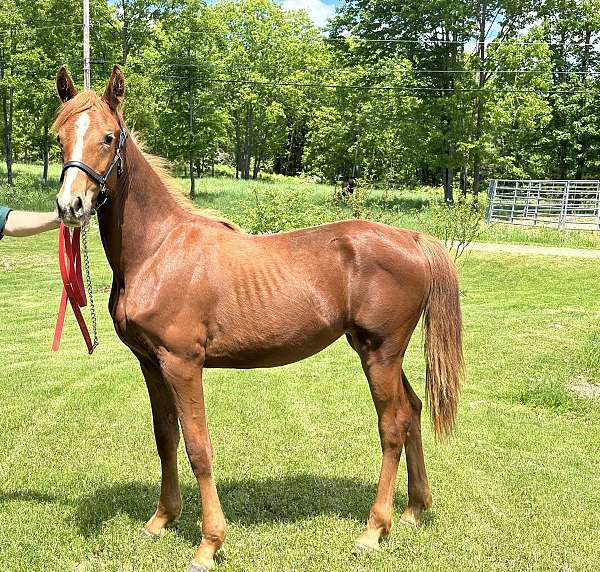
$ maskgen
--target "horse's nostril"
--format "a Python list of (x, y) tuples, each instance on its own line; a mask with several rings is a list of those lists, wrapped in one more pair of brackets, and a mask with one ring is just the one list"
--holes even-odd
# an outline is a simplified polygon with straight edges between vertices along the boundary
[(79, 211), (83, 210), (83, 202), (81, 198), (82, 197), (76, 197), (75, 201), (74, 202), (73, 209), (74, 213), (77, 213)]

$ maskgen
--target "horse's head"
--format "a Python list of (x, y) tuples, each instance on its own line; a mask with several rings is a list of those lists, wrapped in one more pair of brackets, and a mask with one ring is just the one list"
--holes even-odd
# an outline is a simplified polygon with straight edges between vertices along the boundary
[(57, 205), (60, 218), (67, 224), (74, 226), (81, 226), (87, 222), (100, 201), (105, 200), (105, 187), (114, 189), (120, 164), (119, 158), (126, 136), (126, 132), (119, 111), (119, 107), (123, 99), (125, 84), (123, 72), (119, 67), (115, 66), (102, 98), (89, 89), (78, 94), (68, 73), (64, 67), (60, 69), (57, 78), (57, 87), (59, 96), (63, 104), (53, 126), (63, 153), (63, 170), (61, 178), (61, 186), (57, 198)]

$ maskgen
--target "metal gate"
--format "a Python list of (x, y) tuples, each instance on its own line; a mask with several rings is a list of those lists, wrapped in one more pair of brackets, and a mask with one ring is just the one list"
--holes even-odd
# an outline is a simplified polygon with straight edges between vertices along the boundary
[(514, 180), (492, 179), (489, 186), (489, 204), (487, 216), (487, 222), (497, 221), (515, 224), (549, 226), (563, 229), (600, 230), (600, 180)]

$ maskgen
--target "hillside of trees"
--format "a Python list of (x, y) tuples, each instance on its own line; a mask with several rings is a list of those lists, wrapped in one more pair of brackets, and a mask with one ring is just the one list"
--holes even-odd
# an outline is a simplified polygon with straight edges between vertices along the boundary
[[(95, 88), (101, 90), (115, 61), (122, 65), (128, 81), (125, 113), (130, 126), (136, 129), (151, 151), (167, 158), (190, 177), (192, 195), (195, 177), (212, 173), (216, 165), (228, 164), (238, 178), (255, 178), (265, 171), (290, 175), (312, 175), (328, 181), (356, 178), (383, 185), (440, 184), (448, 202), (458, 193), (479, 193), (489, 177), (549, 178), (600, 178), (600, 98), (599, 71), (600, 0), (411, 0), (346, 0), (326, 30), (317, 29), (304, 11), (286, 12), (273, 0), (219, 0), (209, 3), (198, 0), (91, 0), (92, 81)], [(30, 2), (3, 0), (0, 16), (0, 78), (2, 158), (7, 167), (4, 182), (10, 184), (13, 161), (40, 162), (40, 177), (47, 177), (47, 162), (60, 159), (50, 127), (58, 105), (54, 78), (60, 64), (66, 64), (78, 85), (82, 84), (82, 10), (81, 1), (38, 0)]]

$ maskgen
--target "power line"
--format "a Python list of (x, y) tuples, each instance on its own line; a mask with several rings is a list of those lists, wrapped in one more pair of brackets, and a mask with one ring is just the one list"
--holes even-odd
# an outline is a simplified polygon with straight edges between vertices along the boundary
[(11, 26), (1, 26), (0, 24), (0, 29), (8, 30), (9, 32), (14, 31), (12, 32), (29, 31), (46, 29), (65, 28), (69, 28), (73, 27), (76, 28), (83, 27), (82, 23), (78, 24), (55, 24), (40, 26), (33, 26), (25, 25), (17, 27)]
[[(462, 74), (477, 74), (482, 71), (493, 74), (504, 74), (557, 75), (600, 76), (600, 71), (568, 71), (529, 69), (524, 68), (511, 70), (467, 70), (409, 69), (400, 70), (401, 73), (409, 76), (413, 74), (457, 75)], [(259, 80), (245, 80), (241, 79), (221, 80), (208, 78), (211, 81), (240, 82), (270, 85), (311, 86), (338, 87), (364, 89), (371, 88), (375, 90), (382, 89), (386, 86), (366, 86), (342, 84), (323, 84), (296, 82), (267, 82)], [(152, 62), (152, 65), (188, 69), (196, 69), (206, 67), (200, 64), (177, 62)], [(61, 60), (60, 65), (67, 64), (78, 68), (83, 62), (82, 58), (73, 60)], [(25, 71), (55, 71), (54, 67), (48, 66), (34, 68), (28, 64)], [(317, 72), (327, 72), (344, 71), (327, 68), (308, 68), (302, 71)], [(90, 59), (90, 65), (113, 65), (109, 61), (101, 59)], [(432, 86), (414, 87), (422, 90), (428, 87), (433, 91), (446, 89), (453, 91), (460, 88), (439, 88)], [(165, 73), (157, 75), (189, 79), (189, 76)], [(11, 65), (11, 60), (0, 60), (0, 64)], [(404, 89), (404, 86), (389, 86), (389, 89)], [(126, 67), (133, 68), (140, 67), (135, 63), (131, 63)], [(463, 91), (472, 91), (476, 88), (462, 88)], [(59, 63), (55, 67), (58, 69)]]
[[(418, 68), (416, 69), (407, 68), (398, 71), (405, 75), (417, 74), (455, 75), (464, 74), (471, 74), (475, 75), (482, 72), (493, 74), (502, 74), (561, 75), (600, 76), (600, 71), (555, 70), (551, 69), (545, 70), (532, 68), (508, 69), (500, 69), (496, 70), (492, 69), (481, 70), (477, 69), (472, 70), (468, 69), (457, 70), (425, 69)], [(203, 64), (194, 64), (179, 62), (152, 62), (152, 65), (169, 67), (173, 67), (194, 69), (205, 68)], [(346, 71), (340, 68), (336, 69), (332, 68), (306, 68), (300, 71), (315, 72), (331, 72)], [(89, 64), (98, 65), (113, 65), (107, 60), (91, 58)], [(82, 64), (83, 60), (61, 60), (61, 64), (68, 64), (78, 66)], [(11, 60), (0, 60), (0, 64), (10, 65)], [(131, 63), (126, 66), (136, 66), (137, 64)], [(32, 68), (28, 65), (27, 70)], [(43, 69), (53, 69), (48, 67)]]
[[(483, 73), (506, 74), (550, 74), (567, 75), (571, 74), (578, 75), (600, 75), (600, 71), (580, 71), (554, 70), (550, 69), (546, 70), (531, 68), (510, 69), (506, 70), (502, 69), (497, 70), (491, 69), (482, 70), (458, 69), (451, 70), (429, 69), (416, 69), (406, 68), (398, 71), (402, 73), (411, 74), (475, 74)], [(168, 66), (184, 68), (204, 68), (205, 66), (201, 64), (197, 64), (181, 62), (153, 62), (153, 65)], [(306, 68), (301, 71), (316, 72), (328, 72), (343, 71), (342, 69), (322, 68)], [(101, 63), (109, 63), (105, 61)]]
[[(361, 43), (388, 44), (430, 44), (453, 45), (462, 45), (476, 43), (481, 43), (473, 36), (460, 40), (449, 40), (433, 38), (410, 39), (408, 38), (367, 38), (359, 36), (348, 35), (341, 37), (321, 36), (317, 38), (324, 42), (347, 42), (351, 40)], [(501, 39), (495, 38), (483, 41), (485, 45), (491, 45), (509, 42), (513, 45), (528, 46), (571, 46), (592, 47), (596, 46), (600, 47), (600, 41), (585, 43), (587, 42), (532, 41), (523, 40), (515, 42), (513, 38), (505, 38)], [(205, 30), (186, 30), (186, 33), (192, 35), (206, 35)], [(116, 29), (107, 22), (100, 22), (95, 24), (96, 28), (103, 25), (110, 26), (113, 31)]]
[[(269, 87), (295, 87), (352, 90), (369, 91), (429, 92), (450, 92), (454, 93), (473, 92), (498, 93), (532, 93), (540, 95), (589, 93), (589, 90), (559, 90), (525, 89), (512, 88), (508, 89), (472, 88), (440, 88), (429, 86), (368, 86), (349, 84), (331, 84), (309, 83), (285, 82), (267, 82), (251, 80), (210, 78), (206, 78), (201, 81), (207, 84), (230, 84), (253, 85)], [(162, 74), (139, 74), (145, 77), (156, 77), (163, 80), (190, 80), (189, 76)]]
[[(472, 37), (462, 40), (447, 40), (431, 38), (416, 39), (394, 38), (382, 39), (384, 38), (365, 38), (358, 36), (349, 36), (340, 37), (322, 37), (323, 41), (330, 42), (348, 42), (350, 39), (360, 43), (388, 43), (425, 44), (460, 45), (476, 43), (481, 44), (476, 38)], [(506, 42), (511, 42), (512, 45), (531, 46), (538, 45), (543, 46), (547, 45), (554, 46), (580, 46), (585, 47), (600, 46), (600, 42), (593, 42), (589, 43), (581, 42), (564, 42), (542, 41), (524, 41), (512, 42), (512, 39), (506, 38)], [(492, 45), (501, 42), (496, 38), (482, 42), (487, 45)]]
[[(200, 82), (205, 84), (242, 85), (252, 85), (264, 87), (289, 87), (321, 89), (353, 90), (367, 92), (404, 92), (408, 93), (429, 92), (458, 94), (463, 93), (530, 93), (539, 95), (570, 94), (590, 94), (589, 90), (573, 89), (513, 88), (480, 88), (458, 87), (412, 86), (368, 85), (329, 83), (299, 82), (279, 82), (241, 79), (233, 78), (200, 78)], [(189, 75), (182, 75), (163, 73), (147, 73), (143, 70), (133, 72), (144, 77), (152, 77), (164, 80), (190, 80)], [(109, 62), (101, 60), (89, 60), (92, 65), (105, 65)], [(80, 66), (83, 60), (72, 60), (66, 63), (76, 66)], [(41, 67), (34, 70), (28, 65), (27, 71), (40, 71)], [(43, 68), (47, 71), (54, 71), (54, 68)]]
[[(354, 41), (362, 43), (385, 43), (461, 45), (475, 43), (481, 43), (474, 37), (470, 37), (459, 40), (448, 40), (437, 38), (422, 38), (418, 39), (404, 38), (367, 38), (359, 36), (348, 35), (342, 37), (320, 36), (321, 40), (327, 42), (343, 42)], [(0, 24), (0, 29), (11, 31), (25, 31), (60, 28), (76, 28), (83, 27), (83, 23), (69, 23), (60, 22), (56, 23), (46, 23), (40, 26), (33, 26), (28, 24), (24, 24), (17, 26), (13, 26), (9, 24)], [(555, 46), (574, 46), (589, 47), (600, 46), (600, 41), (586, 43), (582, 42), (534, 41), (525, 41), (511, 42), (522, 46), (546, 45)], [(97, 28), (111, 24), (107, 22), (96, 22), (89, 25), (93, 28)], [(483, 41), (487, 45), (492, 45), (495, 43), (500, 43), (497, 38)], [(205, 34), (205, 31), (197, 30), (190, 30), (186, 32), (193, 35), (200, 34)], [(503, 39), (510, 42), (514, 39), (508, 38)], [(118, 18), (117, 22), (122, 23)], [(110, 28), (114, 31), (114, 26)], [(36, 20), (34, 23), (41, 22)]]

